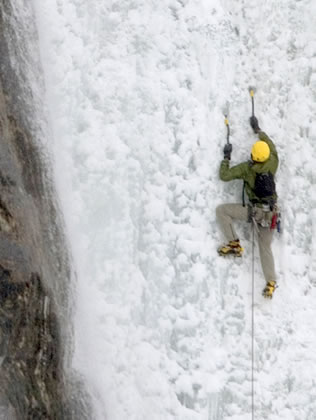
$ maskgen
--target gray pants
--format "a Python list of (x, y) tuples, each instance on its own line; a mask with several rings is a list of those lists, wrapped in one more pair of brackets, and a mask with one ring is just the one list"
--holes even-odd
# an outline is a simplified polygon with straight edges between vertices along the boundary
[[(259, 230), (258, 235), (258, 241), (260, 258), (263, 272), (266, 281), (272, 280), (276, 282), (275, 266), (271, 246), (274, 230), (271, 230), (270, 227), (263, 227), (259, 224), (263, 216), (263, 212), (262, 209), (256, 209), (254, 215)], [(225, 236), (228, 241), (238, 239), (238, 236), (235, 231), (233, 225), (233, 220), (249, 221), (249, 209), (247, 206), (243, 207), (242, 204), (221, 204), (216, 209), (217, 220)]]

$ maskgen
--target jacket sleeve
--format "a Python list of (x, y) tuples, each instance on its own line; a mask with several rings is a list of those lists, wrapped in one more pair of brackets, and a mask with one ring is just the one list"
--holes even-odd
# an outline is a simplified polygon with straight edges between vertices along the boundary
[(261, 131), (259, 131), (258, 136), (259, 134), (259, 139), (266, 142), (269, 146), (271, 155), (275, 158), (278, 163), (278, 154), (275, 146), (271, 139), (269, 138), (265, 132)]
[(236, 179), (243, 179), (246, 177), (247, 173), (247, 166), (248, 166), (247, 162), (241, 163), (237, 165), (230, 168), (230, 165), (229, 160), (225, 159), (221, 162), (220, 169), (220, 173), (219, 173), (221, 181), (230, 181)]

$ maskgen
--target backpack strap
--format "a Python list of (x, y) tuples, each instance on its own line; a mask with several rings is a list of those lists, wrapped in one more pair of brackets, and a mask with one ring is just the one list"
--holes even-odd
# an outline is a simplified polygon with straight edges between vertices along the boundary
[[(245, 187), (246, 183), (244, 179), (242, 193), (242, 204), (244, 208), (246, 204), (245, 203)], [(251, 167), (254, 165), (254, 162), (251, 160), (248, 160), (248, 164), (250, 168)]]
[(245, 181), (243, 182), (242, 197), (242, 204), (244, 208), (245, 206)]

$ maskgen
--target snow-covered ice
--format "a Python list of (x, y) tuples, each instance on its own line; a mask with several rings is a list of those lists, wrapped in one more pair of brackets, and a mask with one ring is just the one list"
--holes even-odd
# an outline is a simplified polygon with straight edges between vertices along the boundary
[(311, 420), (316, 418), (316, 333), (314, 321), (316, 315), (315, 186), (316, 130), (315, 116), (316, 84), (316, 6), (312, 0), (259, 1), (193, 0), (144, 1), (140, 0), (32, 0), (36, 11), (54, 142), (56, 181), (71, 243), (77, 279), (74, 365), (81, 372), (94, 399), (97, 419), (122, 420), (223, 420), (244, 420), (251, 417), (251, 233), (249, 225), (236, 225), (246, 252), (242, 261), (220, 260), (215, 251), (222, 238), (215, 221), (215, 206), (222, 202), (241, 201), (241, 183), (237, 181), (226, 184), (219, 181), (218, 170), (226, 135), (223, 114), (229, 105), (234, 164), (247, 159), (255, 138), (248, 124), (251, 108), (248, 86), (256, 86), (255, 109), (261, 127), (274, 139), (281, 157), (277, 183), (283, 219), (283, 236), (274, 238), (274, 249), (280, 286), (271, 302), (260, 297), (264, 282), (256, 249), (255, 272), (255, 400), (256, 418), (274, 420)]

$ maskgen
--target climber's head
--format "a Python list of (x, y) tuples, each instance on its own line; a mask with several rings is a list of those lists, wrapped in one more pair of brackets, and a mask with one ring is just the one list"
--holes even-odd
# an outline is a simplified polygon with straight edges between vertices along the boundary
[(260, 162), (260, 163), (264, 162), (269, 159), (270, 153), (270, 149), (267, 143), (263, 141), (257, 141), (252, 147), (251, 153), (251, 157), (254, 162)]

